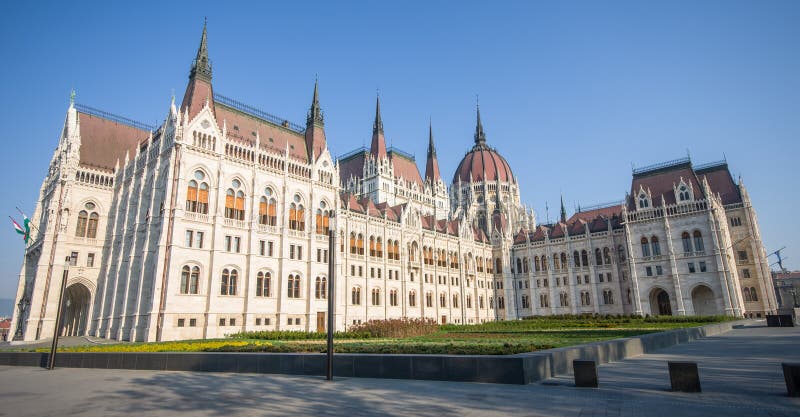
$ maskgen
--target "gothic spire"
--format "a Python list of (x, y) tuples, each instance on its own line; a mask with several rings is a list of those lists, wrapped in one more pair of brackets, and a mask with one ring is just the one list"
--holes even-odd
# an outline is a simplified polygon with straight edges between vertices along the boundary
[(387, 154), (380, 109), (380, 99), (378, 95), (376, 102), (376, 111), (371, 144), (370, 152), (375, 158), (382, 159), (386, 158)]
[(314, 90), (313, 94), (312, 103), (307, 116), (307, 126), (314, 124), (324, 125), (324, 116), (319, 104), (318, 87), (318, 80), (315, 80)]
[(207, 21), (204, 21), (204, 24), (201, 39), (196, 56), (192, 64), (192, 68), (190, 74), (190, 78), (195, 77), (200, 77), (205, 78), (210, 81), (212, 77), (212, 67), (211, 62), (208, 56), (207, 41)]
[(561, 199), (560, 216), (560, 220), (562, 223), (566, 223), (566, 212), (563, 199), (563, 195), (561, 195)]
[(429, 143), (427, 153), (426, 168), (425, 175), (425, 179), (430, 181), (432, 184), (436, 184), (437, 181), (441, 180), (441, 177), (438, 162), (436, 155), (436, 149), (435, 149), (432, 131), (432, 123), (429, 123)]
[(324, 120), (322, 111), (319, 103), (318, 84), (318, 80), (315, 80), (312, 102), (307, 117), (307, 123), (305, 133), (305, 138), (307, 150), (309, 157), (313, 162), (321, 156), (327, 147), (324, 129)]
[(474, 139), (476, 145), (486, 145), (486, 139), (481, 120), (480, 113), (480, 108), (477, 104), (477, 121), (475, 135)]

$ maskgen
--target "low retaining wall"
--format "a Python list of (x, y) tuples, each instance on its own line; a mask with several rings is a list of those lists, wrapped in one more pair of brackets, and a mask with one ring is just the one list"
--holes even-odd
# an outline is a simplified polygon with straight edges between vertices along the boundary
[[(738, 322), (727, 322), (699, 327), (675, 330), (576, 346), (514, 355), (491, 356), (475, 355), (400, 355), (378, 354), (335, 354), (333, 370), (335, 376), (350, 377), (459, 381), (516, 384), (526, 384), (549, 378), (555, 375), (571, 373), (572, 359), (594, 360), (599, 364), (615, 361), (728, 331)], [(88, 353), (58, 352), (55, 367), (114, 369), (221, 372), (309, 375), (325, 375), (326, 355), (309, 353), (210, 353), (201, 352), (181, 353), (167, 352), (145, 353)], [(31, 366), (47, 366), (48, 353), (14, 352), (0, 352), (0, 365)]]

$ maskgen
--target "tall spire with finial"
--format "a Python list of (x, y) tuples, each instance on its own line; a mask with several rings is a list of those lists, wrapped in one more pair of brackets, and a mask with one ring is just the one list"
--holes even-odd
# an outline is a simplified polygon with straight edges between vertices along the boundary
[(433, 123), (429, 122), (429, 143), (427, 153), (426, 168), (425, 175), (425, 179), (430, 181), (432, 184), (436, 184), (441, 178), (438, 162), (436, 155), (436, 149), (435, 149), (432, 131), (432, 124)]
[(560, 220), (562, 223), (566, 223), (566, 212), (564, 203), (563, 198), (563, 193), (561, 196)]
[(209, 82), (212, 77), (212, 67), (211, 62), (208, 56), (207, 41), (207, 20), (204, 20), (204, 24), (199, 47), (194, 61), (193, 62), (190, 77), (197, 76), (206, 78)]
[(315, 79), (314, 91), (311, 105), (308, 112), (307, 119), (307, 123), (305, 133), (305, 140), (308, 153), (309, 159), (313, 158), (318, 159), (327, 147), (324, 129), (324, 117), (319, 102), (318, 83), (318, 79)]
[(486, 139), (481, 120), (479, 104), (476, 104), (477, 114), (477, 121), (475, 134), (474, 139), (476, 145), (481, 145), (486, 146)]
[(212, 85), (212, 65), (208, 55), (207, 38), (207, 21), (204, 20), (203, 28), (200, 43), (194, 60), (193, 60), (189, 76), (189, 82), (186, 89), (180, 111), (189, 113), (189, 117), (193, 118), (207, 103), (213, 113), (215, 110)]
[(380, 108), (380, 97), (378, 94), (376, 101), (376, 112), (373, 127), (373, 133), (370, 151), (373, 156), (379, 159), (384, 159), (387, 155), (386, 147)]

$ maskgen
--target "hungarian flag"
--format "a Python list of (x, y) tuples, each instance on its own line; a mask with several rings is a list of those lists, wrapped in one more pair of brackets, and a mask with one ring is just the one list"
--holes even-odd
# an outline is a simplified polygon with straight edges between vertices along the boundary
[(23, 239), (26, 244), (29, 242), (30, 236), (30, 220), (26, 216), (23, 223), (24, 227), (20, 225), (14, 219), (9, 216), (17, 233), (23, 236)]

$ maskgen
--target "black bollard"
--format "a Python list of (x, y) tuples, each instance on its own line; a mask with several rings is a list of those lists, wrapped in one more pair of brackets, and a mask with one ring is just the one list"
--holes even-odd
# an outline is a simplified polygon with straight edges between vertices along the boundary
[(668, 364), (671, 386), (673, 391), (688, 392), (701, 392), (700, 382), (698, 368), (696, 362), (677, 362), (669, 361)]
[(800, 363), (782, 363), (783, 372), (785, 380), (787, 391), (788, 396), (793, 397), (800, 397)]
[(587, 387), (598, 388), (598, 377), (596, 365), (596, 362), (592, 360), (573, 360), (573, 364), (574, 378), (576, 387)]

